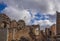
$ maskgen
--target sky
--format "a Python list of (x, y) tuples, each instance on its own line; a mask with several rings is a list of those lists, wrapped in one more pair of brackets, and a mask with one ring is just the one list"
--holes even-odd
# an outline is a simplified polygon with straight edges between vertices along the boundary
[(51, 25), (56, 24), (56, 11), (59, 11), (60, 13), (60, 0), (0, 0), (0, 12), (3, 13), (4, 13), (11, 18), (12, 21), (14, 19), (18, 21), (19, 20), (24, 20), (27, 26), (28, 25), (35, 25), (39, 24), (42, 30), (43, 29), (47, 27), (50, 27)]
[(6, 9), (4, 8), (8, 6), (2, 2), (1, 4), (0, 2), (0, 12), (1, 14), (2, 10)]

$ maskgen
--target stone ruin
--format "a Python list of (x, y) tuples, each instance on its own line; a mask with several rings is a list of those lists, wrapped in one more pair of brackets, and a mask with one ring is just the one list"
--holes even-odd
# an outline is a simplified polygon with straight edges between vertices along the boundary
[[(37, 36), (40, 36), (39, 31), (40, 31), (40, 26), (39, 25), (31, 25), (31, 26), (27, 26), (24, 21), (24, 20), (19, 20), (20, 21), (12, 20), (7, 16), (5, 14), (0, 14), (0, 29), (7, 29), (7, 33), (6, 34), (7, 34), (7, 38), (6, 39), (7, 41), (33, 41), (38, 38)], [(37, 31), (36, 28), (39, 28)], [(38, 32), (36, 35), (36, 32)], [(37, 38), (34, 38), (34, 37), (37, 37)], [(28, 39), (28, 38), (30, 38)], [(2, 30), (1, 30), (2, 31)], [(32, 33), (31, 32), (32, 32)], [(3, 37), (3, 36), (2, 36)], [(23, 37), (22, 37), (23, 36)], [(28, 38), (27, 37), (28, 37)], [(0, 40), (1, 40), (1, 39)]]

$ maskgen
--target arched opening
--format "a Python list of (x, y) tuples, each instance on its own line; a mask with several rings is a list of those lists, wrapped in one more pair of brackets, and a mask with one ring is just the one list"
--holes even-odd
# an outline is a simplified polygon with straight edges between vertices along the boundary
[(7, 24), (4, 20), (2, 23), (4, 24), (3, 27), (4, 28), (6, 28)]

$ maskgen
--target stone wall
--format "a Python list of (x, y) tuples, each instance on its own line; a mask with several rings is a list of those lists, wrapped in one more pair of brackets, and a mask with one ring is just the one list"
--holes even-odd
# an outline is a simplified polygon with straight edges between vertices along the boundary
[[(24, 37), (30, 40), (30, 41), (34, 41), (34, 39), (33, 39), (35, 37), (36, 40), (38, 38), (38, 39), (41, 39), (39, 38), (40, 37), (40, 26), (39, 25), (31, 25), (31, 26), (27, 26), (27, 25), (25, 25), (25, 22), (23, 20), (19, 20), (20, 21), (12, 20), (11, 22), (10, 18), (4, 14), (2, 14), (0, 15), (1, 17), (0, 17), (1, 19), (0, 19), (0, 30), (2, 31), (0, 33), (2, 33), (2, 34), (0, 34), (1, 36), (0, 36), (0, 39), (3, 39), (1, 41), (3, 40), (3, 41), (6, 41), (7, 40), (7, 41), (12, 41), (12, 40), (21, 40), (21, 37)], [(33, 32), (30, 34), (31, 31)], [(30, 28), (32, 28), (32, 30)], [(8, 29), (6, 30), (6, 29)], [(38, 33), (36, 34), (36, 33)], [(4, 31), (3, 31), (4, 30)], [(32, 36), (31, 36), (32, 35)], [(35, 36), (34, 36), (35, 35)], [(39, 36), (39, 37), (38, 36)], [(8, 38), (7, 38), (8, 37)], [(33, 37), (33, 38), (32, 38)]]
[(6, 28), (4, 29), (0, 29), (0, 41), (7, 41), (7, 29)]

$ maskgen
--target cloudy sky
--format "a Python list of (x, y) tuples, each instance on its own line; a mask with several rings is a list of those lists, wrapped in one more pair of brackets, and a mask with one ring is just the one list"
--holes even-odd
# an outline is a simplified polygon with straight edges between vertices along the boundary
[(4, 13), (10, 17), (12, 19), (18, 20), (17, 21), (22, 19), (23, 20), (26, 22), (26, 25), (34, 25), (32, 24), (36, 25), (39, 24), (41, 27), (41, 29), (45, 29), (43, 28), (48, 27), (54, 24), (56, 24), (56, 11), (59, 11), (60, 13), (60, 7), (59, 3), (60, 5), (60, 0), (0, 0), (0, 6), (1, 10), (0, 8), (0, 13)]

